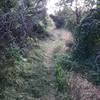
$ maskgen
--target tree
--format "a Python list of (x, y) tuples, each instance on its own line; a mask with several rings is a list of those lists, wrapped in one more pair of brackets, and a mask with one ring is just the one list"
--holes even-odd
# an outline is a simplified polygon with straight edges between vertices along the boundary
[[(61, 0), (58, 4), (58, 5), (63, 7), (63, 8), (67, 8), (65, 7), (69, 8), (68, 7), (72, 9), (76, 16), (76, 23), (79, 24), (82, 17), (84, 13), (85, 12), (86, 12), (93, 8), (96, 3), (96, 0), (85, 0), (81, 1), (77, 0)], [(82, 3), (79, 3), (80, 2)], [(66, 9), (64, 9), (64, 10), (65, 10)]]
[(97, 0), (97, 8), (100, 8), (100, 0)]
[(14, 8), (18, 2), (17, 0), (0, 0), (0, 8), (3, 12), (7, 12), (11, 10), (11, 8)]
[[(34, 33), (32, 31), (34, 25), (35, 23), (35, 25), (39, 23), (39, 21), (41, 21), (45, 19), (46, 15), (46, 0), (1, 0), (0, 2), (0, 6), (1, 12), (3, 12), (0, 16), (1, 19), (0, 20), (2, 20), (1, 27), (0, 25), (2, 32), (1, 30), (0, 39), (1, 37), (4, 38), (6, 36), (13, 36), (19, 39), (23, 39), (30, 35), (30, 33)], [(9, 23), (9, 25), (5, 25), (8, 23)], [(3, 27), (7, 26), (6, 27), (6, 28)], [(31, 27), (28, 27), (29, 26)]]
[[(35, 56), (35, 52), (37, 56), (34, 57), (33, 54), (30, 58), (30, 61), (23, 61), (23, 58), (27, 59), (28, 58), (24, 55), (26, 54), (24, 50), (27, 48), (28, 53), (31, 46), (33, 49), (33, 43), (34, 43), (32, 38), (34, 38), (37, 34), (40, 36), (42, 34), (42, 36), (46, 34), (43, 33), (45, 31), (39, 22), (43, 20), (44, 19), (46, 15), (45, 4), (46, 3), (45, 0), (0, 0), (0, 100), (21, 100), (21, 99), (25, 100), (37, 98), (43, 95), (45, 93), (40, 91), (42, 91), (46, 89), (45, 87), (47, 83), (46, 82), (46, 81), (39, 76), (43, 76), (46, 75), (41, 69), (43, 69), (42, 59), (42, 55), (38, 55), (41, 54), (35, 50), (34, 54)], [(36, 57), (36, 62), (34, 59), (34, 65), (32, 59), (35, 58)], [(29, 67), (32, 69), (25, 69)], [(38, 60), (37, 62), (38, 56), (40, 60)], [(36, 77), (38, 77), (38, 81), (37, 79)], [(32, 62), (32, 63), (30, 62), (31, 60)], [(29, 43), (31, 42), (32, 44)], [(34, 67), (35, 64), (35, 68)], [(15, 93), (15, 97), (14, 95)]]

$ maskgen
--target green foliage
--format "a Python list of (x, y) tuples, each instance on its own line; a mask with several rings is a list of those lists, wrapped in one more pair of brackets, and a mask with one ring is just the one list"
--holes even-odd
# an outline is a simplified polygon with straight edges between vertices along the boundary
[[(44, 59), (42, 54), (43, 54), (42, 50), (39, 48), (35, 48), (34, 46), (34, 50), (31, 52), (32, 51), (27, 51), (32, 53), (26, 57), (28, 58), (25, 58), (23, 57), (21, 49), (16, 42), (15, 43), (14, 41), (7, 45), (9, 46), (0, 52), (1, 53), (0, 64), (0, 97), (1, 100), (17, 100), (15, 99), (23, 100), (32, 100), (36, 98), (38, 98), (48, 93), (49, 81), (48, 81), (46, 68), (43, 63), (43, 59)], [(28, 38), (27, 41), (28, 42), (30, 42)]]
[[(72, 71), (84, 73), (85, 70), (83, 70), (83, 66), (78, 64), (76, 61), (74, 61), (71, 53), (66, 53), (62, 54), (58, 54), (54, 56), (56, 60), (56, 61), (61, 67), (62, 65), (62, 69), (65, 71), (63, 72), (69, 73), (67, 72), (72, 72)], [(81, 66), (81, 67), (80, 68), (80, 66)]]
[[(95, 6), (97, 1), (95, 0), (86, 0), (82, 1), (74, 0), (60, 0), (62, 1), (58, 2), (58, 6), (62, 7), (63, 9), (60, 10), (56, 13), (59, 15), (64, 17), (65, 19), (65, 26), (64, 24), (65, 28), (66, 28), (74, 33), (77, 27), (80, 23), (82, 19), (85, 15), (86, 14), (87, 16), (88, 11), (89, 11), (95, 7), (93, 6)], [(81, 4), (82, 2), (82, 6)]]
[(5, 86), (9, 86), (12, 85), (13, 82), (17, 76), (17, 73), (14, 72), (16, 72), (15, 67), (15, 63), (20, 60), (20, 56), (21, 58), (19, 51), (19, 49), (17, 45), (14, 44), (16, 43), (10, 43), (8, 47), (7, 46), (5, 50), (4, 48), (4, 50), (0, 52), (1, 53), (0, 64), (0, 70), (1, 68), (0, 73), (0, 81), (1, 79), (0, 88), (1, 91), (0, 92), (0, 97), (2, 100), (5, 96), (4, 92), (7, 87)]
[(38, 23), (34, 26), (32, 31), (35, 33), (31, 34), (31, 37), (34, 38), (34, 37), (39, 39), (40, 40), (47, 39), (45, 38), (49, 37), (49, 35), (43, 23), (44, 22), (39, 21), (41, 22)]
[(51, 18), (47, 16), (46, 18), (47, 24), (47, 29), (46, 27), (47, 33), (49, 31), (50, 33), (50, 31), (54, 25), (54, 23)]
[(56, 74), (57, 86), (59, 91), (64, 91), (66, 85), (65, 80), (66, 82), (64, 75), (64, 71), (62, 69), (60, 65), (56, 65)]
[[(18, 4), (19, 0), (1, 0), (0, 3), (0, 47), (1, 47), (2, 43), (5, 44), (3, 48), (2, 49), (0, 48), (0, 96), (0, 100), (33, 100), (40, 97), (45, 95), (48, 93), (48, 89), (49, 83), (48, 81), (46, 68), (44, 65), (43, 61), (44, 59), (42, 53), (43, 55), (43, 51), (40, 48), (38, 44), (39, 40), (37, 39), (43, 39), (47, 37), (48, 35), (44, 26), (43, 22), (45, 15), (45, 10), (44, 13), (38, 12), (38, 10), (37, 12), (38, 6), (41, 0), (36, 0), (32, 1), (30, 0), (30, 4), (28, 5), (27, 6), (26, 1), (27, 1), (28, 4), (28, 0), (21, 0), (23, 2), (23, 6)], [(42, 5), (42, 8), (39, 5), (39, 10), (41, 9), (42, 12), (43, 12), (43, 6), (45, 5)], [(40, 22), (41, 20), (42, 24), (41, 26)], [(42, 1), (45, 3), (45, 0)]]
[(8, 60), (10, 57), (11, 59), (15, 59), (15, 61), (20, 61), (21, 60), (21, 56), (20, 53), (21, 53), (20, 49), (17, 44), (13, 41), (14, 42), (12, 42), (7, 46), (10, 46), (6, 48), (6, 53), (8, 54), (5, 54)]
[[(86, 17), (82, 20), (80, 24), (77, 28), (76, 32), (74, 36), (75, 36), (76, 42), (75, 40), (76, 44), (75, 47), (72, 53), (73, 54), (67, 54), (61, 55), (60, 54), (58, 58), (59, 58), (61, 59), (57, 60), (64, 70), (69, 71), (73, 71), (83, 74), (88, 80), (89, 81), (96, 85), (100, 85), (100, 62), (99, 60), (100, 58), (98, 58), (100, 54), (100, 11), (97, 9), (93, 9), (95, 10), (91, 10)], [(56, 58), (56, 55), (55, 56)]]
[[(67, 66), (66, 64), (68, 63), (65, 64), (66, 60), (66, 58), (70, 58), (69, 57), (67, 54), (65, 57), (65, 54), (57, 54), (56, 52), (56, 55), (54, 55), (55, 62), (56, 66), (55, 64), (56, 69), (55, 67), (56, 73), (56, 83), (57, 81), (56, 85), (57, 83), (57, 88), (60, 93), (58, 96), (60, 99), (58, 100), (72, 100), (70, 93), (70, 87), (68, 83), (69, 83), (70, 70), (68, 73)], [(60, 95), (62, 94), (62, 95), (60, 98), (59, 95)]]
[(18, 1), (16, 0), (1, 0), (0, 3), (0, 9), (1, 9), (5, 12), (11, 11), (10, 10), (10, 9), (15, 7)]
[(94, 11), (90, 12), (90, 14), (88, 14), (88, 16), (83, 20), (78, 28), (78, 29), (75, 35), (76, 35), (76, 45), (77, 43), (75, 50), (73, 54), (74, 54), (75, 60), (81, 62), (89, 58), (90, 58), (91, 55), (95, 54), (96, 50), (96, 47), (95, 47), (97, 43), (96, 41), (99, 40), (100, 36), (100, 18), (99, 11), (98, 13), (95, 9)]
[(100, 85), (100, 71), (90, 70), (89, 70), (86, 76), (87, 79), (91, 82), (96, 85)]
[(100, 85), (100, 68), (99, 64), (95, 64), (100, 62), (98, 61), (99, 62), (95, 62), (98, 55), (100, 55), (99, 50), (100, 52), (100, 44), (99, 46), (100, 42), (99, 40), (100, 38), (100, 15), (98, 10), (92, 10), (82, 21), (77, 30), (75, 34), (76, 42), (75, 48), (74, 49), (72, 53), (72, 54), (69, 55), (65, 54), (61, 57), (61, 54), (60, 57), (62, 58), (60, 58), (59, 62), (63, 69), (67, 71), (73, 71), (78, 72), (84, 75), (88, 80), (94, 84), (99, 85)]
[(100, 8), (100, 0), (97, 0), (97, 8)]

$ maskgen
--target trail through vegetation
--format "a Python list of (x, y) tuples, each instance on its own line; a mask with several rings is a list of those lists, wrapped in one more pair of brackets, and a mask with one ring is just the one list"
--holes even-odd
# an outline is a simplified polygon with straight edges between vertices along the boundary
[(51, 37), (49, 38), (45, 41), (40, 41), (40, 47), (43, 49), (44, 53), (44, 63), (48, 70), (48, 77), (50, 84), (50, 89), (47, 96), (43, 97), (43, 100), (59, 100), (57, 99), (58, 93), (58, 92), (56, 84), (56, 75), (55, 66), (55, 62), (53, 57), (54, 53), (54, 51), (58, 49), (57, 53), (58, 52), (64, 53), (65, 51), (65, 42), (64, 38), (65, 34), (69, 36), (68, 38), (67, 36), (68, 41), (70, 41), (72, 39), (71, 34), (72, 33), (65, 31), (67, 30), (62, 29), (58, 29), (54, 27), (56, 26), (53, 26), (49, 33)]
[(55, 2), (52, 0), (0, 0), (0, 100), (100, 100), (100, 0), (55, 0)]

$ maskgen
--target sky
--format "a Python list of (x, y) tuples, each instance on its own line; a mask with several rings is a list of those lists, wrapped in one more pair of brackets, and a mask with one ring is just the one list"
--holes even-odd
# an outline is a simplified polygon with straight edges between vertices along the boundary
[[(54, 12), (59, 10), (59, 6), (58, 8), (55, 4), (61, 0), (48, 0), (47, 5), (47, 10), (48, 8), (47, 13), (50, 14), (54, 14), (56, 13)], [(83, 6), (81, 5), (83, 5), (83, 1), (85, 0), (78, 0), (79, 5)], [(72, 6), (73, 10), (75, 6), (75, 1), (73, 4), (73, 8)]]
[(48, 8), (47, 13), (50, 14), (54, 14), (56, 10), (60, 10), (59, 9), (55, 4), (60, 0), (48, 0), (47, 5), (47, 10)]
[[(54, 12), (59, 10), (59, 6), (58, 8), (55, 4), (61, 0), (48, 0), (47, 5), (47, 10), (48, 8), (47, 13), (50, 14), (54, 14), (56, 13)], [(78, 0), (78, 5), (81, 6), (79, 5), (83, 6), (84, 4), (84, 2), (83, 4), (84, 0)], [(72, 8), (74, 11), (75, 7), (75, 3), (74, 1)]]

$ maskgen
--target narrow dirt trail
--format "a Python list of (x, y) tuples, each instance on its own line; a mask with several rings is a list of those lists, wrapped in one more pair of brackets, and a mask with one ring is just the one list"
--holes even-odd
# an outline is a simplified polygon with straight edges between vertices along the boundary
[[(65, 33), (68, 33), (66, 31), (61, 29), (57, 29), (53, 28), (50, 32), (49, 35), (50, 33), (51, 37), (45, 41), (44, 40), (41, 44), (42, 49), (43, 47), (44, 55), (45, 55), (44, 58), (44, 63), (48, 70), (48, 78), (50, 82), (50, 88), (48, 94), (49, 95), (43, 96), (42, 100), (58, 100), (56, 98), (57, 94), (57, 90), (55, 82), (56, 81), (55, 70), (53, 58), (53, 53), (56, 48), (60, 45), (62, 46), (61, 51), (64, 51), (64, 46), (65, 42), (64, 41), (64, 37)], [(69, 36), (71, 35), (67, 35)], [(67, 37), (69, 38), (71, 37)]]
[(41, 44), (41, 48), (42, 47), (45, 54), (45, 64), (48, 68), (53, 67), (52, 63), (53, 64), (52, 60), (54, 60), (52, 58), (54, 50), (55, 50), (60, 43), (62, 43), (63, 47), (64, 45), (64, 41), (63, 37), (64, 33), (64, 30), (54, 29), (50, 32), (51, 38), (47, 39), (47, 40), (42, 42)]

